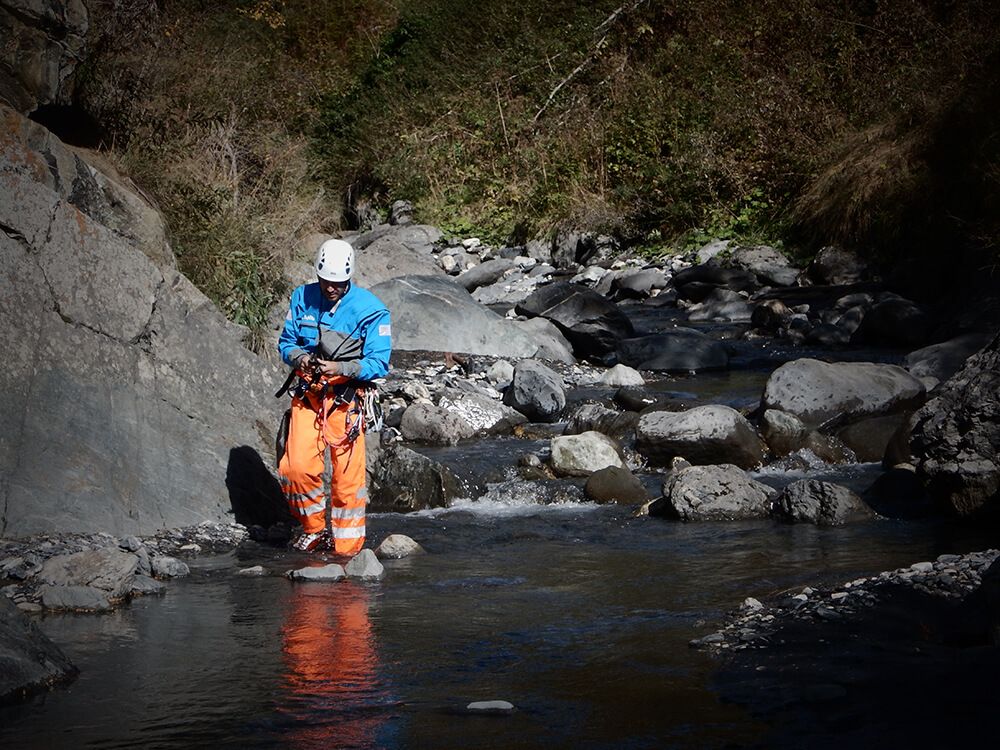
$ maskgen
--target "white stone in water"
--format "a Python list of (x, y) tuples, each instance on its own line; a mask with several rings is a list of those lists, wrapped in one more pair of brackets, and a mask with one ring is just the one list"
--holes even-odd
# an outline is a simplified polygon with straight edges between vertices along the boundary
[(637, 386), (646, 384), (643, 377), (637, 370), (622, 364), (617, 364), (602, 375), (599, 380), (601, 384), (609, 386)]
[(421, 554), (425, 552), (421, 545), (411, 538), (402, 534), (392, 534), (385, 538), (375, 551), (375, 553), (379, 558), (386, 559), (401, 559), (416, 554)]
[(345, 573), (350, 577), (365, 580), (376, 580), (382, 577), (384, 573), (384, 567), (371, 549), (364, 549), (348, 562), (345, 568)]
[(319, 581), (334, 581), (339, 580), (345, 577), (345, 572), (344, 568), (337, 564), (329, 564), (321, 567), (308, 567), (300, 569), (288, 571), (287, 575), (294, 580)]
[(263, 576), (266, 572), (262, 565), (258, 565), (247, 568), (242, 569), (238, 571), (238, 575), (247, 576)]
[(514, 705), (508, 701), (500, 700), (492, 700), (488, 701), (480, 701), (469, 703), (466, 708), (469, 711), (475, 712), (496, 713), (508, 713), (514, 711)]

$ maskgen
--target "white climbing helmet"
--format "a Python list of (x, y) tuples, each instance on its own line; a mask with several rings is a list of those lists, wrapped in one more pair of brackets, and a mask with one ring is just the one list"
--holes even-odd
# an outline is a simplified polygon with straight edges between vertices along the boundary
[(336, 239), (331, 239), (324, 242), (319, 248), (315, 265), (315, 270), (318, 277), (324, 280), (334, 282), (341, 282), (350, 280), (353, 276), (355, 261), (355, 253), (353, 248), (347, 241)]

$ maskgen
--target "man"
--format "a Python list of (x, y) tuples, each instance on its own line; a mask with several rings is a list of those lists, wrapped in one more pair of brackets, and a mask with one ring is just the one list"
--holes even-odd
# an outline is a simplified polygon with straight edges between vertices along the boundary
[[(338, 555), (352, 556), (364, 545), (366, 500), (364, 427), (366, 383), (388, 373), (391, 344), (390, 313), (374, 294), (352, 284), (356, 258), (350, 243), (332, 238), (320, 245), (315, 266), (319, 282), (296, 287), (277, 347), (284, 361), (295, 368), (300, 380), (294, 388), (287, 441), (278, 469), (280, 481), (292, 514), (300, 521), (304, 531), (292, 546), (305, 552), (328, 544)], [(328, 491), (323, 479), (330, 481)]]

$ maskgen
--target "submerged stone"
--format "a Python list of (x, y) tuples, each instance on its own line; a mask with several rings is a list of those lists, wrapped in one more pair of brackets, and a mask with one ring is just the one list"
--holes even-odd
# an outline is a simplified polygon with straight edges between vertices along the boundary
[(345, 566), (345, 572), (348, 577), (364, 580), (376, 580), (382, 577), (384, 573), (384, 567), (381, 562), (377, 559), (375, 552), (370, 549), (363, 549)]
[(345, 571), (343, 567), (337, 564), (330, 564), (320, 567), (308, 567), (300, 569), (288, 571), (287, 576), (294, 580), (317, 581), (336, 581), (345, 577)]

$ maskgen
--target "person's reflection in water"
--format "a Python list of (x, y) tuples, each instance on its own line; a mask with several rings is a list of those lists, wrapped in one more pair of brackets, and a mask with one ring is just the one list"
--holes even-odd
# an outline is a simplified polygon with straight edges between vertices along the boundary
[(283, 630), (288, 692), (287, 708), (292, 724), (283, 735), (283, 745), (292, 748), (369, 748), (377, 746), (375, 734), (383, 720), (379, 707), (387, 702), (384, 690), (377, 680), (377, 656), (369, 613), (371, 591), (360, 585), (349, 581), (336, 583), (296, 584), (289, 600), (290, 607)]

